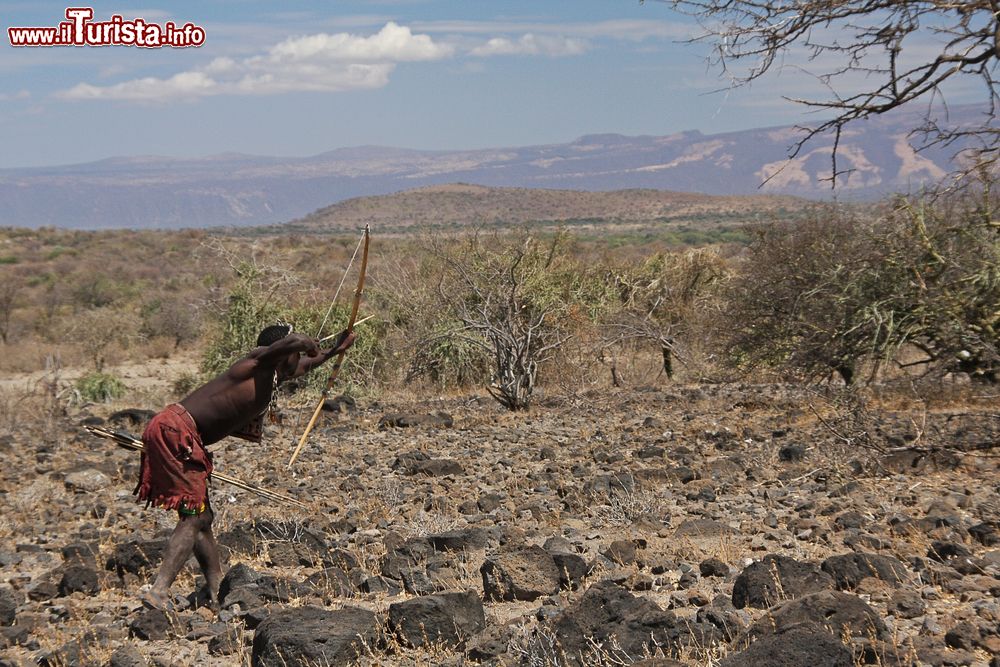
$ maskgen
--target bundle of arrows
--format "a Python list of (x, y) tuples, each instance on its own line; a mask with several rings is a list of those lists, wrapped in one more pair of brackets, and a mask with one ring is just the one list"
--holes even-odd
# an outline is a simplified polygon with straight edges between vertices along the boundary
[[(273, 501), (290, 504), (301, 509), (307, 509), (307, 505), (296, 499), (240, 480), (213, 470), (211, 477), (227, 484), (250, 492)], [(144, 447), (143, 442), (131, 434), (120, 431), (116, 431), (96, 426), (85, 426), (85, 430), (98, 437), (108, 439), (113, 441), (122, 448), (134, 451), (143, 451)]]

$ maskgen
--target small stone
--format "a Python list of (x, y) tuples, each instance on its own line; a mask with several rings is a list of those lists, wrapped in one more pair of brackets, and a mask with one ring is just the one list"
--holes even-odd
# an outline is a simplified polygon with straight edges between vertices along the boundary
[(628, 565), (634, 563), (636, 559), (636, 548), (633, 542), (626, 540), (616, 540), (601, 551), (601, 554), (613, 562), (620, 565)]
[(111, 479), (101, 471), (94, 469), (85, 469), (69, 473), (65, 478), (65, 484), (67, 488), (75, 492), (82, 493), (93, 493), (106, 490), (111, 484)]
[(699, 571), (702, 577), (726, 577), (729, 573), (729, 566), (717, 558), (710, 558), (703, 561), (699, 564)]

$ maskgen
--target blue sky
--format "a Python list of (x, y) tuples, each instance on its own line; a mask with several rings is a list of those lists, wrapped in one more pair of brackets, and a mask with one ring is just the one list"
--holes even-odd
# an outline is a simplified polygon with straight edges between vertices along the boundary
[(4, 31), (0, 53), (0, 168), (76, 163), (120, 155), (202, 156), (231, 151), (282, 156), (306, 156), (341, 147), (371, 144), (426, 149), (453, 149), (559, 143), (590, 133), (667, 134), (692, 129), (708, 133), (809, 121), (801, 108), (780, 98), (814, 84), (786, 70), (743, 90), (715, 93), (726, 84), (705, 62), (709, 47), (682, 43), (698, 32), (698, 26), (661, 3), (632, 0), (530, 0), (261, 2), (238, 0), (92, 4), (97, 21), (115, 14), (157, 23), (195, 23), (207, 31), (204, 46), (186, 49), (117, 47), (11, 48), (5, 30), (12, 26), (55, 26), (63, 19), (66, 5), (49, 2), (3, 2), (0, 7)]

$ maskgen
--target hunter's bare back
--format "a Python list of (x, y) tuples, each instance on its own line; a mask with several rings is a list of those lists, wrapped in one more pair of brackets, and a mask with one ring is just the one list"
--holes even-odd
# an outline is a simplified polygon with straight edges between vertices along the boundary
[(196, 390), (180, 402), (196, 422), (204, 445), (212, 444), (245, 425), (250, 420), (265, 410), (270, 402), (276, 383), (300, 376), (350, 347), (354, 339), (352, 334), (345, 334), (334, 348), (320, 351), (316, 340), (299, 334), (291, 334), (269, 346), (256, 348), (226, 371)]

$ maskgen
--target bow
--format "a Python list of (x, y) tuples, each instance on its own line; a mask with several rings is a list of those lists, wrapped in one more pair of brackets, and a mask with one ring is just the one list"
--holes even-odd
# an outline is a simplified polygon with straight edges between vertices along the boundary
[[(346, 354), (346, 350), (338, 354), (324, 388), (311, 417), (287, 465), (290, 469), (312, 430), (322, 410), (324, 404), (338, 376)], [(366, 225), (363, 238), (363, 252), (358, 281), (350, 315), (346, 330), (348, 333), (352, 332), (356, 323), (361, 299), (365, 283), (370, 237), (370, 228)]]

